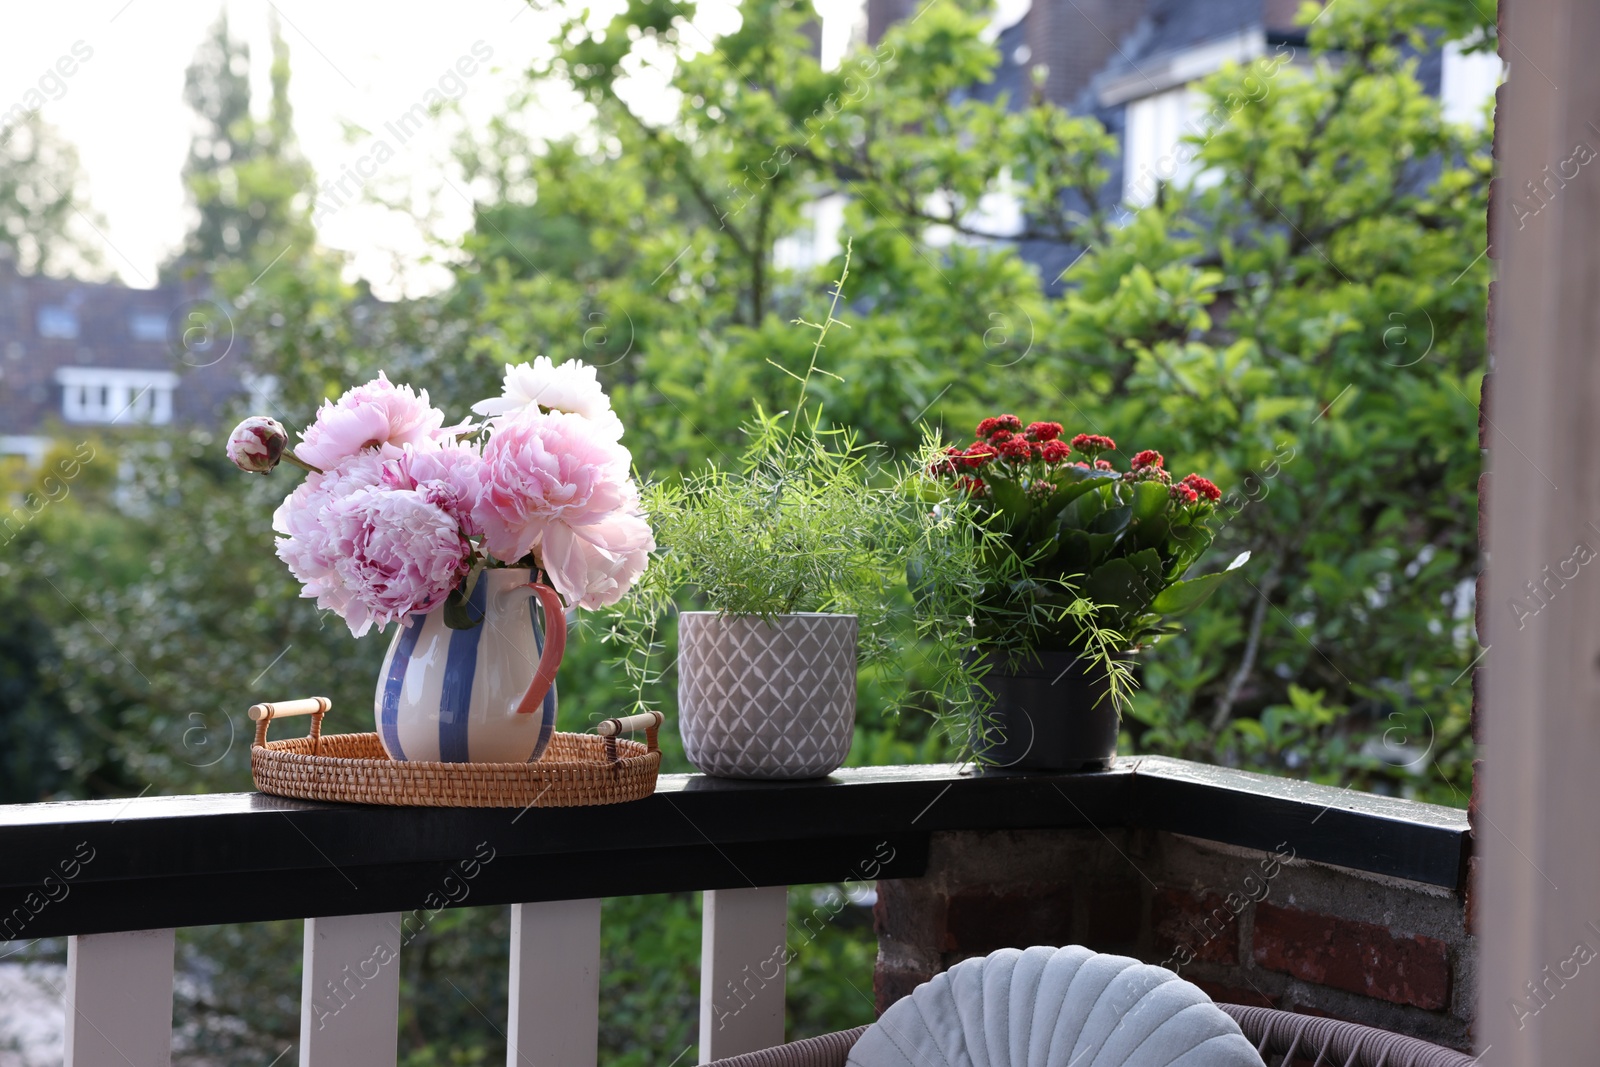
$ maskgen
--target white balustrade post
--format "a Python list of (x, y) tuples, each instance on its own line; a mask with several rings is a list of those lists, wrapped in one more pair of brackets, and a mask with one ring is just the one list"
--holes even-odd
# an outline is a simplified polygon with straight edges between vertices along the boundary
[(378, 914), (305, 919), (304, 935), (300, 1056), (300, 1067), (393, 1067), (397, 1060), (400, 930), (400, 913)]
[(65, 1067), (126, 1067), (127, 1063), (147, 1067), (165, 1067), (170, 1064), (174, 965), (174, 933), (172, 929), (71, 936), (68, 941), (67, 985), (64, 994), (66, 1014)]
[(507, 1067), (596, 1067), (598, 1052), (601, 902), (598, 898), (512, 905)]
[(784, 1040), (787, 913), (787, 886), (708, 891), (704, 892), (701, 962), (699, 1062), (704, 1063), (782, 1044)]

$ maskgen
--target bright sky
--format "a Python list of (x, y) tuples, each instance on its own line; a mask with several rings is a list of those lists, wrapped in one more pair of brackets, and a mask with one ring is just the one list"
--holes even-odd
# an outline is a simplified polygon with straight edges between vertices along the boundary
[[(186, 230), (186, 205), (180, 175), (191, 135), (192, 114), (182, 100), (185, 69), (225, 2), (234, 35), (250, 42), (254, 105), (263, 112), (268, 95), (268, 11), (276, 6), (291, 55), (291, 98), (301, 147), (324, 183), (371, 156), (380, 137), (396, 152), (365, 185), (365, 193), (413, 202), (410, 214), (364, 203), (343, 208), (318, 222), (322, 243), (352, 253), (352, 273), (371, 279), (381, 295), (415, 294), (442, 285), (443, 267), (427, 264), (427, 232), (446, 238), (459, 234), (470, 218), (465, 186), (448, 156), (462, 123), (480, 130), (500, 108), (530, 62), (543, 54), (557, 15), (529, 9), (524, 0), (387, 0), (362, 3), (297, 0), (87, 0), (55, 4), (24, 4), (12, 1), (0, 17), (0, 115), (41, 87), (49, 98), (40, 111), (80, 152), (109, 268), (130, 286), (153, 286), (158, 264), (180, 243)], [(447, 92), (460, 97), (461, 117), (446, 115), (402, 142), (384, 131), (443, 80)], [(570, 100), (550, 100), (526, 118), (536, 132), (559, 136), (581, 121)], [(697, 22), (712, 34), (737, 24), (730, 4), (706, 5)], [(54, 67), (75, 48), (93, 52), (70, 77), (58, 78)], [(452, 69), (475, 49), (490, 59), (467, 78)], [(831, 38), (849, 32), (845, 19), (830, 19)], [(346, 137), (352, 124), (366, 131)]]
[[(469, 191), (450, 159), (450, 147), (463, 128), (481, 130), (502, 108), (530, 63), (546, 54), (562, 0), (543, 0), (532, 10), (526, 0), (79, 0), (50, 4), (10, 0), (0, 12), (0, 115), (46, 96), (40, 114), (78, 148), (92, 208), (104, 222), (94, 234), (109, 270), (129, 286), (153, 286), (158, 265), (181, 243), (189, 222), (180, 171), (188, 151), (194, 117), (182, 99), (185, 69), (224, 6), (234, 35), (250, 43), (254, 106), (263, 115), (269, 94), (269, 12), (276, 8), (291, 57), (290, 94), (300, 146), (324, 183), (364, 164), (369, 169), (379, 138), (395, 151), (362, 190), (389, 203), (409, 202), (409, 211), (394, 211), (373, 203), (355, 203), (318, 219), (321, 243), (351, 253), (350, 275), (370, 279), (380, 296), (416, 295), (445, 285), (449, 272), (429, 261), (430, 237), (451, 240), (470, 222)], [(864, 0), (813, 0), (824, 17), (823, 62), (835, 63), (864, 16)], [(384, 130), (439, 86), (458, 98), (461, 115), (445, 114), (402, 142)], [(684, 44), (697, 52), (737, 25), (737, 0), (701, 0), (694, 30), (684, 34)], [(522, 116), (534, 134), (557, 136), (571, 132), (584, 118), (571, 97), (553, 97)], [(629, 97), (646, 114), (676, 105), (647, 71)], [(998, 0), (999, 26), (1019, 18), (1029, 0)], [(623, 0), (571, 0), (609, 16)], [(464, 78), (453, 70), (465, 56), (476, 72)], [(62, 78), (55, 68), (65, 56), (75, 73)]]

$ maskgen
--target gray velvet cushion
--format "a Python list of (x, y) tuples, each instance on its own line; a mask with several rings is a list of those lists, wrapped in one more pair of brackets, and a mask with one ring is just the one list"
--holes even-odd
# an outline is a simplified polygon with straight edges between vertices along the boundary
[(1004, 950), (958, 964), (891, 1006), (850, 1050), (849, 1067), (1263, 1067), (1263, 1062), (1235, 1023), (1197, 987), (1168, 970), (1121, 956), (1095, 953), (1079, 946)]

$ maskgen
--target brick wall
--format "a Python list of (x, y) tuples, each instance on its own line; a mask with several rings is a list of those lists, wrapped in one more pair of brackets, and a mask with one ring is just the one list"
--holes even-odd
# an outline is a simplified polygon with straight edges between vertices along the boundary
[(1149, 0), (1035, 0), (1026, 17), (1025, 38), (1030, 53), (1029, 66), (1043, 65), (1049, 69), (1044, 89), (1046, 99), (1063, 107), (1072, 108), (1079, 104), (1078, 97), (1093, 76), (1101, 71), (1118, 53), (1119, 44), (1137, 27), (1149, 6)]
[(1263, 25), (1267, 30), (1286, 31), (1296, 29), (1304, 29), (1307, 21), (1300, 18), (1300, 12), (1303, 0), (1263, 0)]
[(892, 23), (911, 17), (916, 9), (916, 0), (867, 0), (866, 8), (867, 22), (867, 42), (869, 46), (875, 46)]
[(1452, 890), (1302, 861), (1286, 841), (1274, 855), (1151, 830), (962, 832), (936, 834), (925, 878), (879, 881), (875, 919), (880, 944), (874, 987), (879, 1011), (954, 962), (1005, 947), (1076, 944), (1170, 966), (1220, 1001), (1261, 1005), (1367, 1023), (1461, 1048), (1468, 1047), (1475, 1002), (1475, 940), (1465, 930), (1463, 897)]

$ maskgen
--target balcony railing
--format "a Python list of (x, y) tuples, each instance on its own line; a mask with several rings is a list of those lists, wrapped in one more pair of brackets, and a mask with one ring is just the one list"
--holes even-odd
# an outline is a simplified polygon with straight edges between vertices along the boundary
[[(66, 1001), (68, 1067), (169, 1062), (175, 927), (305, 918), (300, 1063), (333, 1067), (390, 1066), (396, 1059), (399, 970), (394, 964), (410, 934), (439, 908), (512, 904), (507, 1062), (553, 1067), (592, 1067), (599, 1025), (600, 897), (704, 889), (699, 1050), (702, 1062), (781, 1043), (787, 885), (877, 878), (919, 879), (928, 869), (934, 836), (955, 831), (1090, 830), (1106, 834), (1139, 828), (1266, 852), (1291, 839), (1298, 859), (1447, 890), (1461, 890), (1469, 844), (1465, 812), (1161, 758), (1126, 758), (1108, 773), (968, 776), (948, 765), (853, 769), (811, 782), (739, 782), (692, 775), (664, 775), (655, 796), (613, 807), (509, 810), (357, 807), (234, 794), (0, 806), (0, 940), (69, 935)], [(726, 1011), (727, 993), (740, 990), (741, 1011)]]

